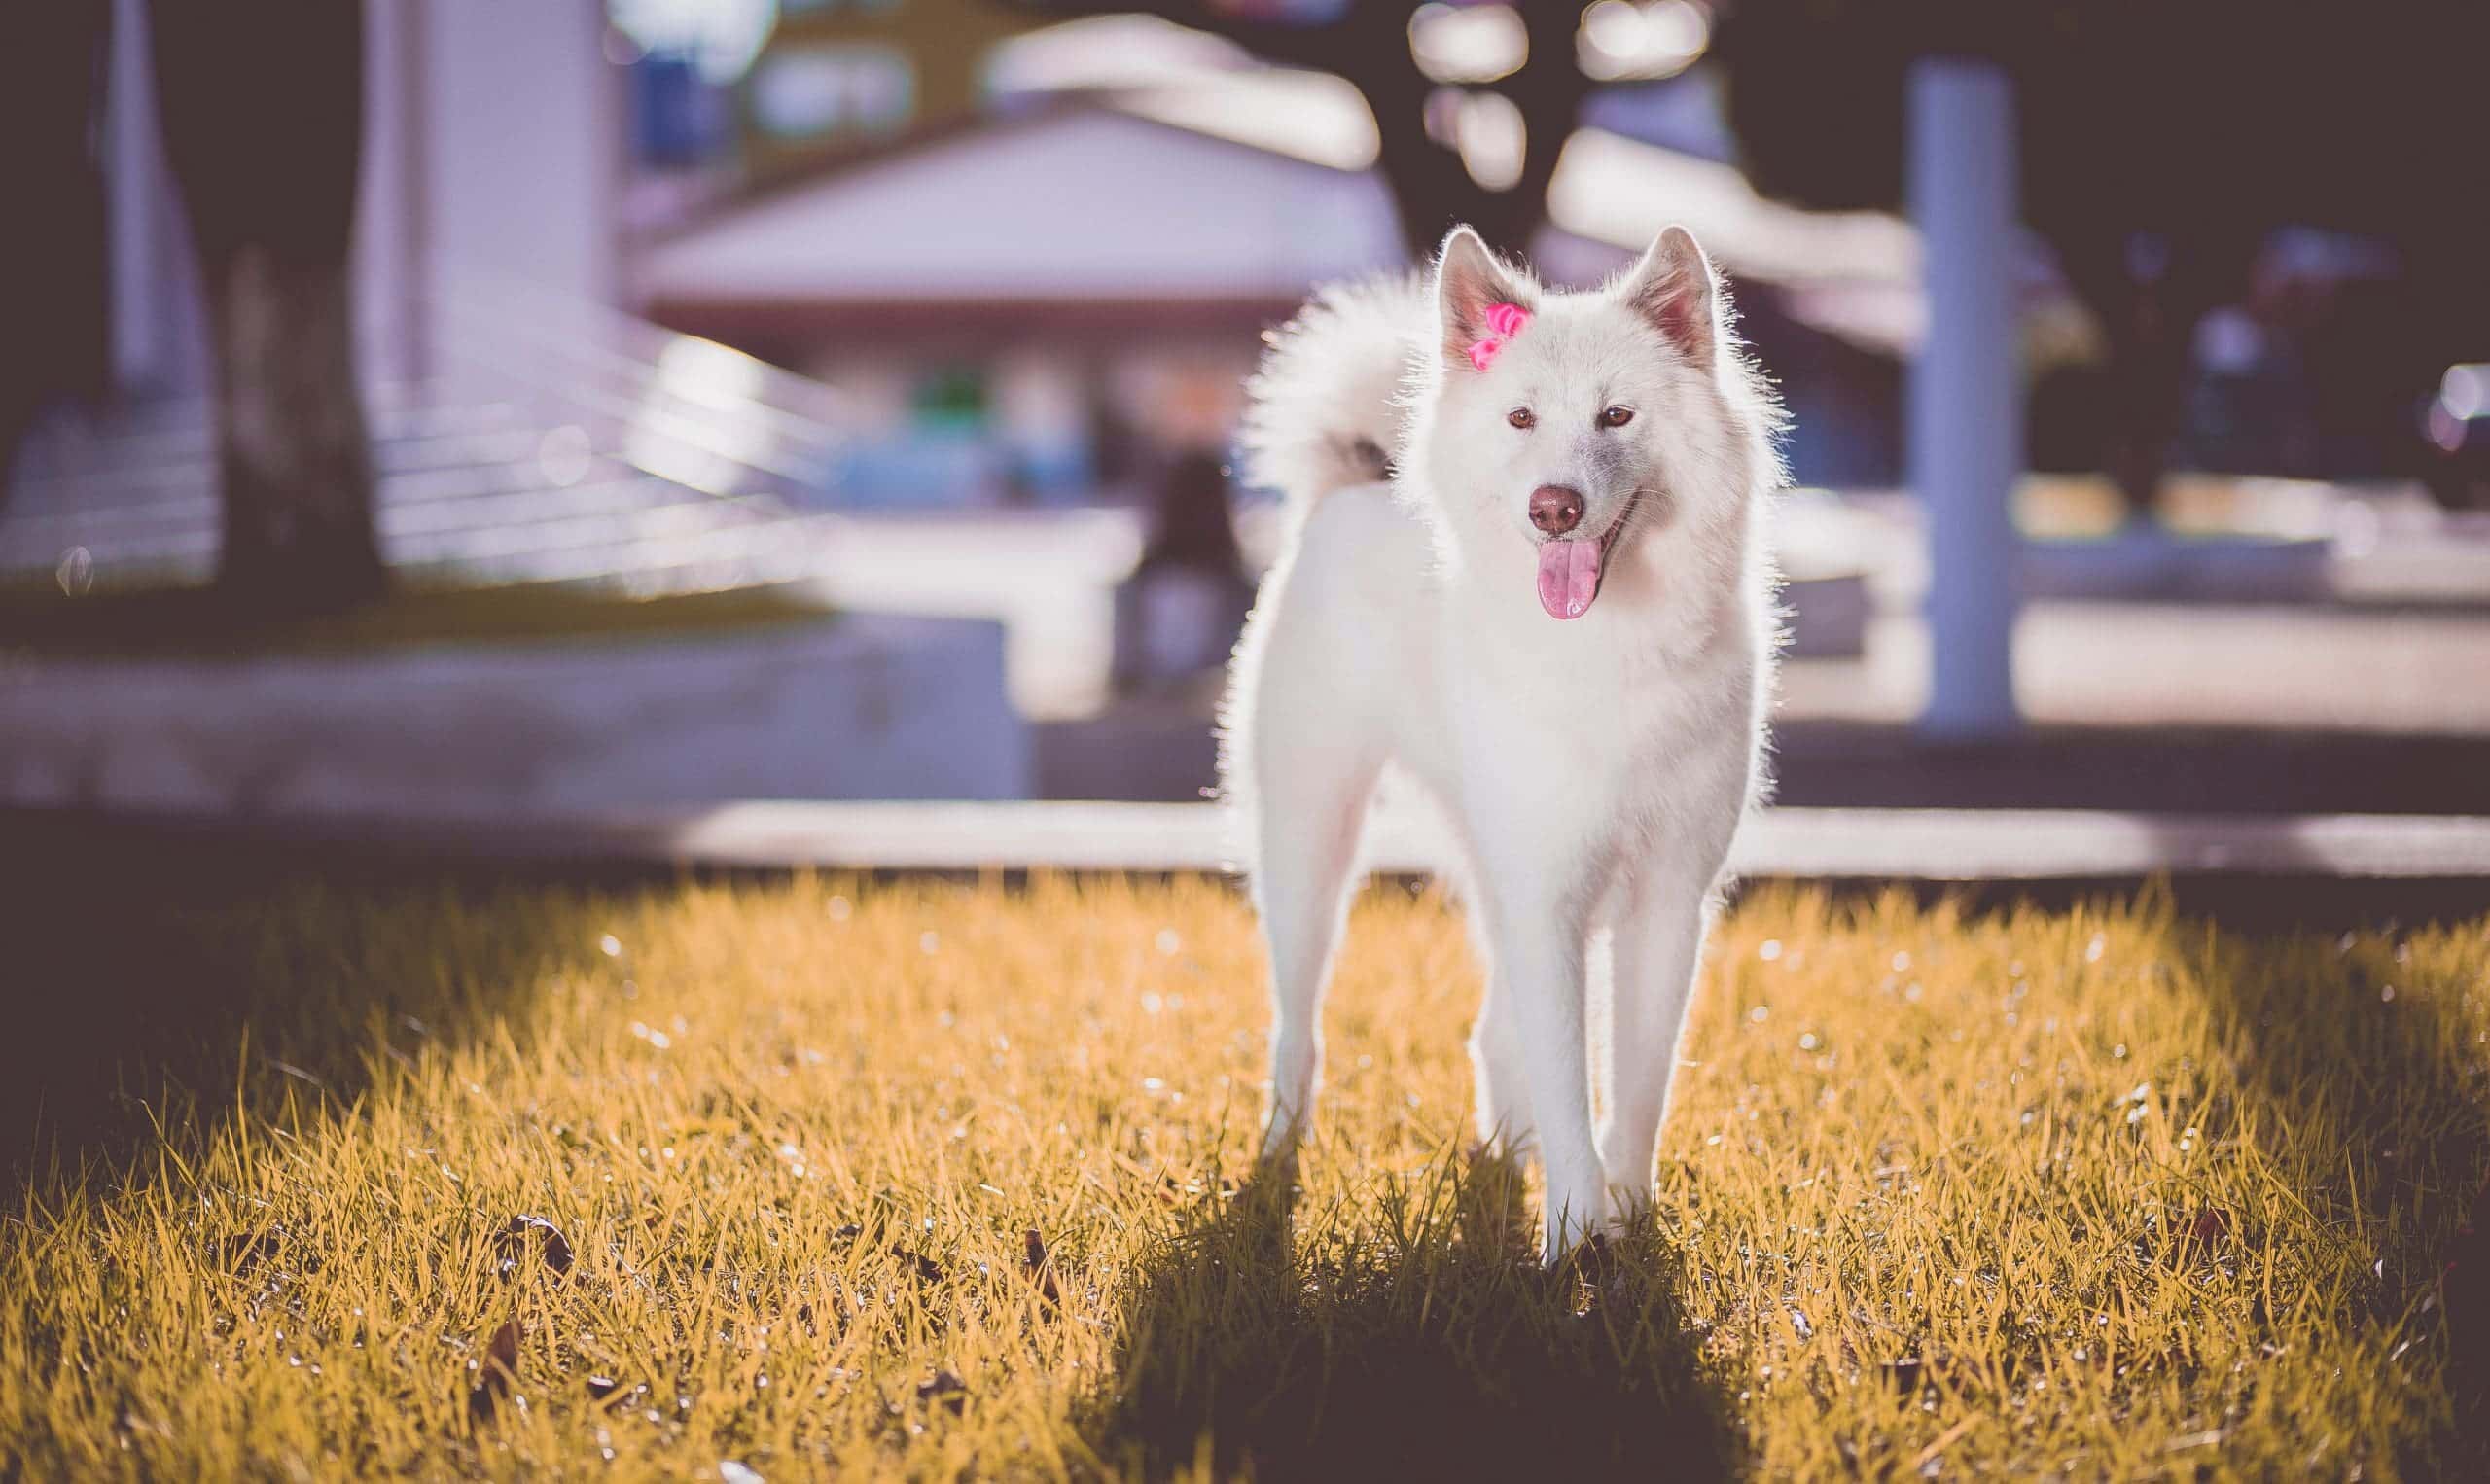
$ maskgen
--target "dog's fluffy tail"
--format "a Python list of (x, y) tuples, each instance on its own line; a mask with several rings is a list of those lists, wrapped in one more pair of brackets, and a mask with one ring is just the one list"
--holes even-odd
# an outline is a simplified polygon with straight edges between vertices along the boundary
[(1293, 320), (1265, 336), (1269, 348), (1250, 385), (1240, 440), (1246, 484), (1275, 490), (1303, 505), (1334, 489), (1387, 479), (1403, 440), (1404, 383), (1430, 317), (1422, 281), (1413, 273), (1324, 288)]

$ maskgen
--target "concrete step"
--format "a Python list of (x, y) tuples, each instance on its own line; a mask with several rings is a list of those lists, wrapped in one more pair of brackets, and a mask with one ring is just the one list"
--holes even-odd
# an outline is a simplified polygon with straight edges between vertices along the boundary
[[(73, 472), (100, 461), (140, 462), (213, 455), (211, 406), (202, 398), (143, 403), (89, 418), (85, 423), (43, 431), (23, 451), (28, 463), (19, 473), (29, 476)], [(367, 400), (367, 413), (375, 442), (491, 431), (519, 425), (523, 417), (516, 404), (486, 398), (445, 399), (440, 388), (376, 389)]]
[(560, 545), (551, 534), (531, 543), (513, 530), (503, 550), (490, 552), (469, 548), (432, 557), (401, 555), (395, 561), (404, 570), (454, 573), (468, 582), (621, 583), (641, 592), (702, 590), (803, 581), (819, 577), (835, 528), (820, 517), (765, 518), (722, 523), (708, 507), (672, 506), (624, 518), (579, 522), (568, 534), (579, 539)]
[[(493, 582), (597, 582), (637, 574), (636, 588), (653, 592), (796, 581), (820, 574), (836, 528), (829, 516), (794, 514), (769, 497), (712, 498), (653, 477), (637, 477), (382, 508), (379, 522), (387, 557), (398, 570)], [(143, 570), (156, 577), (201, 579), (212, 569), (219, 540), (214, 528), (195, 523), (143, 533), (84, 534), (90, 558), (100, 569)], [(49, 572), (64, 548), (10, 538), (0, 527), (0, 568)]]
[[(203, 429), (88, 441), (20, 474), (11, 503), (42, 510), (75, 509), (97, 504), (143, 505), (160, 502), (210, 503), (216, 469), (212, 434)], [(372, 444), (375, 468), (382, 472), (484, 465), (533, 455), (542, 430), (519, 422), (516, 407), (495, 404), (480, 408), (472, 419), (423, 418), (374, 427)]]
[[(376, 520), (393, 561), (436, 559), (471, 548), (480, 554), (501, 554), (537, 546), (563, 547), (594, 538), (593, 522), (626, 520), (659, 509), (692, 511), (729, 507), (718, 519), (750, 519), (737, 502), (712, 499), (661, 480), (634, 475), (560, 488), (526, 478), (522, 471), (505, 469), (498, 478), (479, 478), (470, 494), (406, 501), (391, 498), (396, 481), (384, 482)], [(21, 534), (0, 525), (0, 566), (50, 567), (68, 546), (84, 546), (97, 565), (141, 567), (211, 556), (219, 540), (213, 523), (194, 520), (139, 526), (104, 523)]]
[(619, 501), (585, 512), (519, 518), (444, 530), (410, 532), (390, 542), (392, 560), (403, 566), (440, 562), (477, 563), (579, 552), (723, 535), (746, 537), (778, 535), (784, 507), (761, 500), (687, 499), (679, 488), (652, 480), (641, 483), (646, 503), (628, 506)]
[[(143, 553), (147, 543), (181, 534), (213, 529), (221, 515), (215, 496), (196, 492), (177, 496), (99, 502), (89, 506), (28, 512), (0, 520), (0, 567), (50, 560), (71, 545), (85, 545), (99, 561), (124, 544)], [(496, 519), (507, 511), (482, 506), (463, 513), (454, 507), (492, 497), (515, 495), (537, 500), (588, 484), (637, 477), (620, 462), (591, 456), (576, 484), (556, 485), (533, 454), (534, 441), (530, 438), (527, 457), (381, 473), (375, 493), (385, 528), (390, 517), (416, 508), (448, 508), (427, 518), (439, 522)]]

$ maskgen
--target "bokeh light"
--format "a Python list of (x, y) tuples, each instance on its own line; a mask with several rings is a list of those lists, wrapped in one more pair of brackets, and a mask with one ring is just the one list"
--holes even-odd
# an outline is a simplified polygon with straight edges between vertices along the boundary
[(691, 55), (705, 81), (721, 87), (736, 82), (749, 70), (775, 24), (779, 9), (778, 0), (608, 0), (607, 12), (612, 24), (645, 53), (671, 53)]

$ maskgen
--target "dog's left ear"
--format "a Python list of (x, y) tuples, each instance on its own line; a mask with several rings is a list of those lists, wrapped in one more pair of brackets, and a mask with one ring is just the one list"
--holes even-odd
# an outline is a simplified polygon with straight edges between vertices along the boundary
[(1678, 225), (1666, 228), (1623, 281), (1621, 296), (1695, 366), (1708, 371), (1715, 364), (1720, 334), (1717, 319), (1720, 297), (1716, 275), (1708, 258), (1690, 232)]

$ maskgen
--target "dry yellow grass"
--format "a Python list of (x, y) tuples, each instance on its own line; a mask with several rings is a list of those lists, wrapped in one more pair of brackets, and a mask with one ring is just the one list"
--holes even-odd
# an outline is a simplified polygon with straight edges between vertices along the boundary
[[(90, 1163), (26, 1173), (0, 1230), (0, 1478), (441, 1476), (761, 1477), (1356, 1472), (1697, 1475), (2431, 1476), (2479, 1464), (2476, 1266), (2459, 1232), (2484, 1177), (2490, 929), (2244, 940), (2143, 903), (1996, 916), (1775, 892), (1748, 900), (1718, 935), (1664, 1149), (1660, 1222), (1588, 1276), (1539, 1274), (1510, 1171), (1471, 1161), (1465, 1034), (1476, 988), (1457, 922), (1441, 901), (1381, 888), (1361, 905), (1332, 1006), (1328, 1095), (1295, 1206), (1248, 1178), (1264, 1017), (1249, 911), (1215, 883), (1037, 880), (1024, 888), (812, 881), (623, 890), (290, 887), (46, 961), (44, 991), (94, 995), (150, 971), (239, 997), (234, 1009), (122, 1028), (123, 1101), (65, 1117)], [(537, 1236), (496, 1245), (517, 1215), (551, 1221), (575, 1256), (560, 1275)], [(517, 1345), (506, 1387), (487, 1351), (507, 1323)]]

